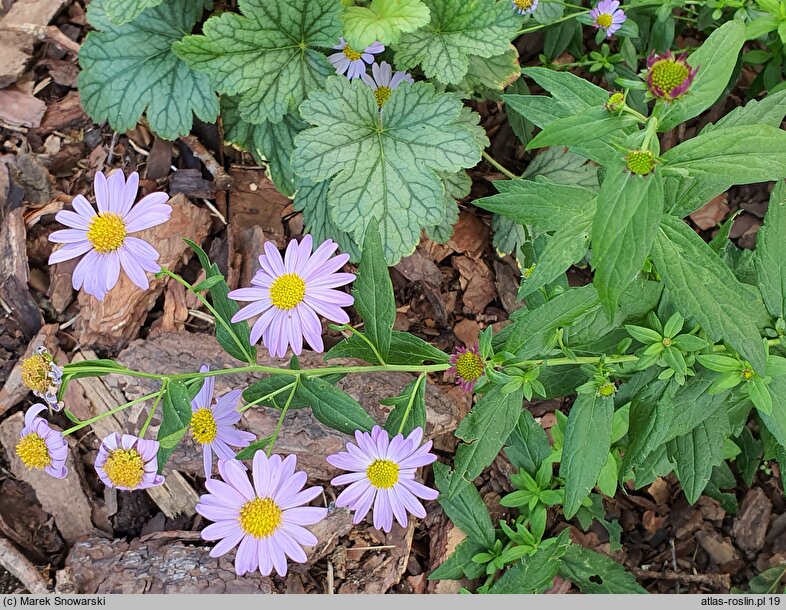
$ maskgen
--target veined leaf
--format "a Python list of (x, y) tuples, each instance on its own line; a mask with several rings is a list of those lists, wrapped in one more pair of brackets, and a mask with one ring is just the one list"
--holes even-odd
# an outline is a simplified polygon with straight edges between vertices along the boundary
[(769, 205), (764, 224), (757, 234), (757, 241), (755, 253), (755, 258), (761, 292), (768, 309), (774, 318), (786, 318), (786, 182), (779, 180), (769, 200)]
[(398, 43), (400, 38), (401, 34), (412, 32), (427, 25), (430, 20), (430, 13), (428, 8), (422, 0), (373, 0), (368, 7), (352, 6), (345, 9), (342, 19), (344, 26), (344, 36), (353, 49), (363, 49), (377, 41), (385, 45)]
[(490, 92), (499, 92), (517, 80), (521, 74), (518, 51), (513, 45), (509, 45), (508, 51), (503, 54), (488, 58), (481, 57), (474, 55), (469, 56), (469, 65), (467, 73), (459, 87), (461, 89), (482, 93), (486, 90)]
[(593, 393), (579, 393), (569, 413), (560, 466), (560, 475), (566, 480), (564, 508), (566, 518), (571, 518), (579, 509), (583, 500), (587, 497), (594, 486), (608, 458), (611, 445), (612, 422), (614, 411), (614, 400), (610, 398), (602, 398)]
[(521, 413), (523, 401), (523, 393), (521, 388), (504, 395), (499, 386), (494, 385), (473, 407), (467, 416), (461, 421), (454, 435), (468, 443), (459, 445), (455, 458), (455, 470), (447, 494), (452, 499), (463, 487), (466, 482), (474, 480), (495, 459), (516, 423)]
[(436, 486), (440, 492), (439, 502), (445, 512), (452, 522), (467, 535), (469, 539), (487, 549), (493, 548), (495, 540), (495, 529), (487, 508), (474, 484), (468, 481), (460, 480), (457, 487), (459, 491), (452, 496), (448, 496), (449, 489), (454, 486), (453, 478), (459, 478), (444, 464), (438, 462), (433, 465)]
[(651, 250), (663, 212), (663, 180), (659, 173), (643, 176), (635, 175), (626, 171), (620, 162), (609, 166), (600, 191), (591, 233), (592, 247), (592, 260), (595, 271), (593, 283), (597, 289), (602, 304), (609, 319), (613, 319), (620, 296), (638, 274)]
[(507, 439), (504, 450), (507, 457), (515, 467), (526, 470), (533, 478), (544, 460), (549, 455), (551, 450), (547, 435), (543, 428), (535, 421), (529, 410), (523, 409), (520, 415), (517, 424)]
[(726, 87), (734, 70), (739, 53), (745, 41), (745, 26), (743, 22), (735, 19), (727, 22), (713, 32), (698, 49), (689, 55), (687, 62), (698, 71), (687, 95), (671, 103), (661, 103), (663, 107), (658, 126), (659, 131), (667, 131), (696, 116), (716, 102)]
[(567, 549), (560, 562), (559, 573), (562, 577), (570, 580), (575, 583), (584, 594), (647, 594), (646, 590), (637, 583), (635, 577), (624, 569), (622, 565), (606, 556), (576, 544), (572, 544)]
[(240, 95), (239, 111), (242, 118), (252, 123), (279, 122), (311, 93), (324, 85), (326, 77), (336, 72), (321, 50), (337, 44), (341, 32), (340, 3), (333, 0), (240, 0), (238, 4), (242, 14), (226, 12), (208, 19), (203, 26), (203, 34), (187, 36), (173, 46), (175, 53), (193, 69), (206, 73), (219, 92), (231, 95)]
[[(448, 362), (449, 356), (437, 348), (417, 337), (409, 333), (393, 330), (387, 357), (387, 363), (397, 365), (420, 365), (427, 361), (431, 361), (435, 363), (443, 363)], [(371, 364), (381, 364), (367, 343), (354, 334), (332, 347), (325, 356), (326, 360), (337, 358), (359, 358)]]
[(473, 55), (488, 58), (503, 54), (508, 50), (510, 42), (516, 35), (519, 28), (520, 19), (507, 0), (423, 0), (431, 12), (430, 24), (416, 31), (403, 35), (395, 51), (395, 65), (402, 69), (410, 69), (421, 66), (425, 75), (446, 84), (459, 84), (469, 70), (469, 56)]
[(331, 216), (331, 211), (328, 204), (328, 194), (330, 183), (326, 181), (317, 183), (307, 179), (298, 179), (297, 184), (297, 192), (293, 205), (295, 210), (302, 212), (306, 232), (312, 235), (315, 243), (320, 243), (332, 238), (338, 244), (342, 252), (350, 254), (350, 260), (357, 263), (360, 258), (360, 247), (355, 242), (352, 235), (338, 228)]
[(328, 427), (350, 435), (358, 430), (369, 431), (377, 424), (361, 405), (347, 394), (323, 379), (306, 377), (301, 379), (297, 392), (300, 398), (310, 404), (315, 418)]
[(393, 264), (413, 251), (420, 238), (421, 228), (432, 226), (442, 221), (445, 211), (444, 185), (437, 172), (455, 172), (475, 165), (480, 160), (480, 150), (474, 129), (467, 124), (468, 114), (462, 113), (462, 103), (451, 95), (439, 93), (428, 83), (401, 83), (380, 112), (372, 89), (359, 80), (350, 81), (343, 76), (328, 79), (325, 91), (314, 93), (300, 108), (301, 116), (315, 126), (297, 135), (293, 164), (299, 176), (320, 182), (331, 179), (327, 202), (331, 217), (338, 228), (351, 234), (357, 243), (361, 242), (370, 219), (378, 218), (387, 262)]
[(764, 373), (766, 356), (757, 325), (754, 321), (761, 319), (762, 303), (736, 279), (730, 270), (701, 238), (686, 224), (673, 216), (665, 215), (653, 246), (653, 259), (669, 291), (670, 296), (682, 315), (698, 322), (713, 341), (725, 341), (745, 357), (760, 374)]
[(79, 52), (80, 71), (78, 82), (82, 105), (95, 122), (108, 121), (114, 130), (123, 132), (135, 127), (144, 112), (152, 130), (164, 139), (173, 140), (190, 132), (194, 114), (207, 123), (215, 121), (219, 111), (219, 101), (207, 76), (193, 71), (175, 55), (172, 49), (184, 32), (189, 32), (202, 15), (205, 4), (201, 1), (173, 0), (147, 10), (132, 22), (121, 25), (112, 24), (105, 13), (107, 0), (97, 0), (89, 4), (88, 20), (97, 31), (89, 33)]
[(773, 399), (773, 408), (770, 414), (763, 413), (759, 410), (758, 415), (764, 423), (768, 430), (772, 435), (781, 447), (786, 448), (786, 377), (774, 377), (768, 387)]
[(487, 550), (486, 546), (473, 542), (471, 539), (467, 538), (458, 545), (453, 553), (428, 576), (428, 580), (459, 580), (466, 577), (472, 579), (479, 578), (485, 573), (485, 565), (473, 563), (471, 558), (480, 552)]
[(187, 388), (181, 381), (170, 381), (165, 391), (162, 401), (163, 414), (162, 421), (158, 431), (157, 439), (160, 445), (157, 456), (158, 462), (158, 471), (161, 472), (169, 458), (186, 433), (192, 417), (191, 400)]
[(165, 0), (106, 0), (104, 6), (107, 16), (114, 24), (121, 25), (134, 20), (146, 9), (160, 5)]
[[(653, 380), (636, 393), (631, 403), (629, 415), (629, 443), (622, 462), (621, 472), (626, 473), (631, 468), (643, 463), (646, 458), (657, 448), (661, 446), (668, 431), (672, 415), (671, 411), (665, 403), (661, 402), (661, 398), (665, 390), (667, 382), (660, 380)], [(655, 464), (652, 460), (648, 460), (651, 466)]]
[(626, 114), (620, 116), (611, 112), (601, 105), (600, 107), (590, 107), (580, 113), (552, 121), (527, 145), (527, 149), (540, 148), (552, 146), (561, 146), (572, 147), (599, 139), (604, 139), (614, 133), (638, 124), (638, 119), (632, 115)]
[(507, 569), (500, 579), (493, 584), (488, 592), (492, 594), (530, 594), (541, 593), (551, 586), (561, 564), (561, 559), (571, 544), (567, 529), (560, 534), (552, 545), (540, 548), (532, 555), (524, 558)]
[(713, 468), (723, 460), (723, 435), (720, 418), (713, 417), (703, 421), (688, 433), (669, 442), (668, 447), (669, 454), (676, 464), (676, 473), (689, 504), (695, 503), (709, 482)]
[(715, 123), (711, 123), (705, 126), (700, 133), (704, 134), (722, 128), (746, 125), (766, 125), (776, 128), (780, 126), (786, 113), (786, 89), (771, 94), (760, 100), (752, 99), (742, 106), (736, 108), (724, 116)]
[(523, 73), (537, 82), (541, 87), (550, 92), (556, 101), (573, 113), (579, 113), (592, 106), (601, 106), (608, 101), (609, 93), (605, 90), (584, 79), (566, 71), (557, 71), (541, 67), (524, 68)]

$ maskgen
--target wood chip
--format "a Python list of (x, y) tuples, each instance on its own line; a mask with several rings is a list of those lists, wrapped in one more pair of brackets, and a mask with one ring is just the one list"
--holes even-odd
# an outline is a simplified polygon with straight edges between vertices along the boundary
[(12, 126), (33, 128), (40, 125), (46, 109), (46, 103), (30, 93), (14, 87), (0, 89), (0, 120)]
[(735, 518), (732, 530), (738, 547), (748, 553), (753, 553), (763, 548), (772, 510), (772, 503), (765, 493), (761, 488), (753, 488), (747, 492), (741, 504), (739, 512)]
[(15, 549), (13, 545), (7, 540), (0, 536), (0, 564), (21, 582), (30, 593), (35, 594), (45, 594), (49, 592), (46, 580), (30, 561), (21, 553)]

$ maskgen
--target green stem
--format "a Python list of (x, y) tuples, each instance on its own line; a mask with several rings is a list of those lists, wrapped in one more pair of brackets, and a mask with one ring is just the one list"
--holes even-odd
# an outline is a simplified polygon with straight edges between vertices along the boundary
[(169, 375), (165, 376), (171, 380), (188, 379), (211, 376), (242, 373), (259, 373), (289, 375), (295, 377), (323, 376), (333, 374), (344, 374), (382, 372), (388, 371), (418, 373), (440, 372), (446, 370), (450, 367), (449, 363), (428, 365), (368, 365), (325, 367), (303, 370), (273, 367), (261, 365), (252, 365), (212, 371), (201, 373), (186, 373)]
[(406, 423), (410, 415), (411, 410), (414, 404), (415, 398), (419, 389), (420, 384), (424, 381), (426, 375), (425, 373), (421, 373), (416, 382), (409, 400), (400, 425), (397, 434), (402, 434)]
[(299, 383), (299, 377), (296, 377), (291, 391), (283, 408), (277, 423), (276, 428), (268, 446), (267, 453), (268, 458), (270, 457), (283, 423), (284, 418), (292, 401)]
[(202, 294), (194, 290), (194, 287), (183, 278), (166, 268), (162, 267), (160, 272), (170, 277), (185, 287), (196, 296), (203, 305), (212, 313), (216, 320), (216, 323), (224, 327), (227, 332), (231, 336), (238, 347), (246, 356), (249, 363), (253, 364), (256, 361), (252, 354), (247, 351), (244, 345), (237, 336), (234, 330), (231, 326), (205, 298)]
[(382, 357), (377, 348), (365, 335), (365, 334), (356, 329), (352, 325), (347, 324), (342, 326), (344, 329), (348, 330), (362, 339), (370, 348), (381, 364), (386, 364), (385, 360)]
[(160, 390), (156, 392), (151, 393), (128, 402), (115, 408), (83, 421), (79, 424), (67, 429), (63, 432), (63, 436), (69, 435), (108, 416), (121, 412), (127, 408), (150, 399), (160, 394)]
[[(78, 373), (94, 373), (106, 375), (110, 373), (115, 375), (136, 377), (143, 378), (156, 379), (160, 380), (165, 378), (166, 375), (155, 374), (136, 371), (125, 368), (123, 369), (109, 369), (101, 367), (92, 368), (81, 366), (78, 366)], [(76, 368), (77, 364), (81, 365), (82, 361), (78, 363), (70, 364), (65, 364), (63, 367), (63, 372), (64, 376), (67, 376), (69, 371), (69, 367)]]
[(296, 377), (296, 381), (293, 382), (286, 385), (281, 388), (259, 398), (242, 406), (239, 410), (240, 414), (252, 407), (276, 396), (291, 388), (292, 386), (296, 384), (299, 377)]
[(497, 162), (494, 158), (484, 151), (482, 151), (482, 156), (487, 162), (509, 178), (515, 180), (520, 178), (516, 175)]
[(140, 438), (144, 438), (147, 431), (152, 421), (153, 417), (164, 394), (167, 390), (168, 385), (169, 381), (164, 379), (161, 389), (158, 394), (142, 428), (141, 429), (139, 434)]
[(520, 30), (516, 35), (517, 36), (538, 31), (545, 28), (567, 21), (581, 15), (589, 13), (591, 9), (587, 9), (565, 16), (548, 24), (541, 24)]

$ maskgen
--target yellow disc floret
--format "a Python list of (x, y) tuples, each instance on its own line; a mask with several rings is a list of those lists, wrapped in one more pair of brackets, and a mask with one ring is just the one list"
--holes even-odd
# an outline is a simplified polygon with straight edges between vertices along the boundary
[(472, 351), (467, 351), (459, 356), (456, 360), (455, 364), (456, 372), (461, 379), (465, 381), (473, 381), (484, 375), (484, 364), (482, 358), (476, 353)]
[(344, 55), (351, 61), (356, 61), (362, 59), (362, 53), (354, 50), (348, 45), (346, 45), (343, 50)]
[(650, 69), (650, 73), (649, 77), (651, 84), (659, 89), (668, 97), (676, 87), (683, 84), (690, 75), (689, 67), (683, 62), (676, 61), (672, 59), (664, 59), (655, 62)]
[(238, 520), (241, 528), (246, 534), (258, 539), (262, 539), (271, 535), (278, 529), (282, 522), (283, 518), (283, 510), (270, 498), (256, 498), (247, 502), (241, 507)]
[(207, 408), (201, 408), (193, 414), (190, 425), (192, 434), (196, 442), (204, 445), (212, 442), (217, 437), (217, 426), (212, 411)]
[(367, 469), (366, 473), (368, 479), (372, 486), (382, 489), (387, 489), (391, 488), (398, 482), (399, 476), (399, 467), (395, 462), (384, 459), (376, 459)]
[(110, 481), (117, 487), (125, 487), (133, 489), (137, 487), (141, 482), (144, 475), (144, 462), (140, 453), (135, 449), (118, 449), (111, 452), (104, 465), (103, 468)]
[(630, 150), (625, 158), (627, 168), (631, 173), (639, 175), (645, 175), (651, 173), (655, 167), (655, 157), (651, 150)]
[(123, 243), (127, 234), (126, 226), (122, 218), (118, 214), (110, 213), (102, 213), (93, 217), (90, 223), (87, 233), (87, 238), (93, 246), (96, 251), (102, 254), (106, 254), (117, 250)]
[(534, 3), (534, 0), (512, 0), (517, 9), (524, 11), (531, 9)]
[(52, 381), (49, 376), (50, 368), (50, 362), (43, 354), (35, 354), (25, 359), (22, 362), (21, 372), (23, 384), (28, 388), (36, 392), (45, 393), (50, 386)]
[(613, 396), (616, 392), (616, 386), (610, 382), (606, 382), (598, 388), (597, 392), (599, 396), (606, 398)]
[(273, 306), (282, 310), (289, 310), (294, 308), (305, 298), (306, 286), (305, 282), (301, 277), (294, 273), (288, 273), (278, 277), (273, 283), (270, 288), (270, 299)]
[(40, 470), (51, 465), (52, 461), (45, 441), (41, 436), (36, 433), (30, 433), (21, 438), (16, 447), (15, 452), (25, 466), (31, 469), (35, 469)]
[(382, 107), (384, 104), (390, 97), (392, 93), (392, 88), (385, 86), (380, 86), (374, 92), (377, 103), (379, 107)]
[(746, 380), (750, 380), (754, 375), (753, 371), (751, 368), (745, 367), (742, 372), (741, 377)]
[(608, 29), (612, 24), (613, 20), (611, 14), (605, 13), (601, 13), (596, 19), (596, 23), (600, 28)]

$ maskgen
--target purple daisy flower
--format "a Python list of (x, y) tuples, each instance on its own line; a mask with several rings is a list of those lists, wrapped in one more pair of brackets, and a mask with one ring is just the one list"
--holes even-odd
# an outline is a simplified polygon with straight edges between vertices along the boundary
[(686, 94), (697, 73), (699, 68), (693, 68), (686, 61), (687, 54), (682, 54), (675, 58), (671, 51), (661, 55), (652, 51), (647, 59), (647, 75), (646, 80), (649, 91), (654, 97), (670, 103)]
[[(213, 401), (215, 378), (211, 376), (204, 379), (204, 384), (192, 402), (192, 416), (190, 427), (194, 440), (202, 446), (205, 474), (206, 478), (210, 480), (212, 473), (212, 453), (216, 453), (219, 459), (230, 460), (234, 459), (236, 454), (230, 447), (245, 448), (255, 439), (255, 435), (246, 431), (238, 430), (234, 427), (242, 417), (236, 408), (242, 393), (242, 390), (231, 390)], [(199, 372), (208, 372), (209, 366), (203, 365)]]
[(374, 55), (381, 53), (385, 50), (385, 46), (378, 42), (373, 43), (361, 52), (355, 50), (350, 47), (342, 36), (339, 45), (332, 47), (341, 52), (330, 55), (328, 58), (335, 68), (337, 74), (346, 74), (350, 80), (360, 77), (366, 70), (366, 64), (372, 64), (374, 61)]
[(361, 79), (374, 90), (376, 99), (380, 109), (390, 97), (393, 91), (403, 82), (414, 83), (414, 79), (408, 73), (400, 71), (393, 73), (391, 65), (384, 61), (380, 64), (374, 63), (372, 67), (373, 78), (364, 71), (361, 75)]
[(221, 540), (210, 552), (210, 557), (220, 557), (239, 545), (235, 561), (236, 574), (241, 575), (258, 569), (266, 577), (275, 569), (281, 577), (287, 574), (287, 557), (300, 564), (308, 560), (302, 546), (316, 546), (318, 539), (303, 526), (311, 525), (323, 519), (328, 514), (325, 508), (304, 506), (323, 492), (319, 485), (302, 490), (308, 478), (305, 472), (296, 470), (296, 457), (293, 453), (284, 460), (278, 454), (267, 458), (263, 451), (257, 451), (253, 460), (253, 487), (243, 466), (236, 460), (219, 460), (218, 465), (223, 481), (213, 479), (205, 482), (209, 493), (201, 496), (195, 510), (205, 518), (215, 522), (202, 530), (202, 539), (210, 541)]
[(159, 441), (147, 440), (127, 434), (113, 433), (103, 439), (95, 463), (95, 468), (102, 482), (109, 487), (130, 491), (149, 488), (163, 484), (165, 480), (163, 476), (157, 474), (157, 455), (159, 448)]
[(78, 195), (71, 201), (75, 211), (62, 210), (55, 216), (56, 220), (71, 228), (53, 232), (49, 237), (50, 242), (67, 244), (51, 254), (49, 261), (51, 265), (85, 255), (75, 268), (72, 278), (73, 289), (78, 290), (83, 286), (87, 293), (102, 301), (107, 292), (117, 284), (121, 266), (133, 283), (145, 290), (150, 286), (145, 272), (156, 273), (161, 269), (158, 263), (159, 253), (144, 240), (128, 235), (166, 222), (170, 217), (173, 208), (165, 203), (170, 197), (164, 192), (151, 193), (134, 205), (139, 179), (137, 172), (132, 173), (126, 183), (122, 171), (117, 170), (107, 179), (101, 171), (95, 175), (94, 187), (98, 209), (98, 214), (83, 195)]
[(590, 12), (589, 14), (593, 21), (594, 25), (597, 29), (604, 29), (606, 33), (606, 37), (611, 37), (614, 33), (618, 31), (627, 18), (624, 11), (620, 8), (620, 2), (617, 0), (601, 0)]
[(60, 479), (66, 477), (68, 470), (65, 464), (68, 452), (67, 443), (62, 433), (51, 428), (46, 420), (37, 415), (48, 408), (45, 404), (38, 403), (31, 406), (25, 414), (24, 419), (25, 424), (20, 433), (20, 439), (15, 448), (15, 452), (25, 466), (31, 469), (42, 470), (54, 477)]
[(476, 383), (485, 373), (485, 364), (482, 358), (479, 354), (478, 345), (475, 344), (469, 348), (461, 347), (457, 347), (452, 354), (450, 359), (451, 367), (445, 372), (456, 377), (456, 384), (461, 386), (462, 390), (466, 392), (472, 392)]
[(331, 240), (324, 241), (312, 255), (312, 236), (306, 235), (299, 244), (296, 240), (289, 241), (284, 259), (271, 241), (264, 244), (265, 253), (259, 257), (260, 267), (251, 282), (252, 286), (231, 291), (228, 296), (237, 301), (254, 301), (233, 315), (231, 322), (235, 322), (261, 315), (252, 327), (250, 340), (253, 345), (261, 339), (273, 357), (283, 357), (290, 345), (296, 355), (301, 355), (304, 337), (315, 351), (323, 352), (322, 328), (318, 315), (338, 323), (349, 323), (349, 317), (341, 308), (354, 304), (352, 295), (333, 289), (353, 282), (355, 274), (337, 272), (350, 259), (347, 253), (330, 258), (339, 246)]
[(538, 4), (538, 0), (512, 0), (513, 7), (518, 13), (523, 15), (533, 13), (537, 8)]
[(39, 346), (34, 351), (33, 355), (21, 361), (21, 375), (23, 384), (37, 397), (45, 400), (49, 408), (59, 412), (62, 408), (62, 404), (58, 402), (57, 395), (62, 383), (63, 369), (55, 364), (53, 358), (45, 346)]
[(337, 497), (336, 506), (346, 506), (355, 512), (353, 520), (355, 524), (363, 520), (373, 505), (373, 523), (375, 528), (387, 532), (391, 530), (394, 516), (402, 527), (406, 527), (408, 512), (420, 518), (426, 517), (426, 511), (418, 499), (433, 500), (438, 496), (438, 492), (416, 481), (415, 476), (417, 468), (433, 463), (438, 457), (428, 452), (432, 445), (431, 440), (420, 446), (423, 434), (423, 428), (415, 428), (406, 439), (401, 433), (390, 440), (387, 432), (376, 425), (370, 433), (355, 431), (356, 445), (350, 442), (346, 444), (347, 451), (327, 456), (327, 461), (334, 466), (351, 472), (335, 477), (330, 483), (334, 485), (350, 485)]

